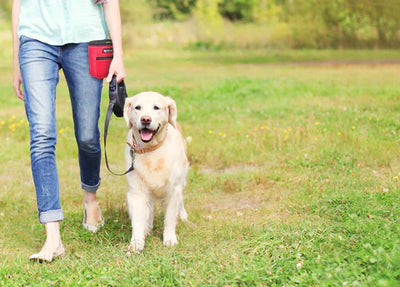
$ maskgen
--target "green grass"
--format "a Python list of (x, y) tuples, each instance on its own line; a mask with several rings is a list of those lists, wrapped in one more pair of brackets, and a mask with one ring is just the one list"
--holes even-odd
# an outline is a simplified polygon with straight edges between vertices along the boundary
[[(106, 219), (106, 227), (96, 234), (87, 233), (81, 226), (83, 210), (69, 100), (65, 81), (61, 81), (58, 89), (57, 110), (59, 136), (57, 150), (62, 203), (66, 218), (62, 224), (62, 237), (67, 249), (66, 256), (49, 264), (30, 263), (26, 257), (40, 249), (44, 239), (44, 228), (38, 223), (34, 190), (30, 171), (29, 138), (23, 105), (13, 94), (10, 82), (11, 69), (8, 56), (0, 60), (0, 95), (1, 99), (0, 130), (2, 145), (0, 152), (0, 285), (9, 286), (398, 286), (400, 282), (400, 206), (399, 199), (400, 152), (398, 148), (400, 128), (400, 82), (398, 65), (350, 65), (316, 66), (288, 64), (280, 65), (278, 61), (346, 59), (396, 59), (398, 51), (245, 51), (136, 51), (126, 51), (127, 81), (129, 95), (145, 90), (155, 90), (174, 98), (178, 106), (178, 117), (186, 136), (191, 138), (188, 150), (191, 166), (185, 191), (185, 200), (190, 222), (178, 224), (179, 245), (173, 248), (162, 247), (162, 230), (163, 212), (158, 208), (153, 234), (147, 238), (145, 251), (139, 256), (125, 256), (131, 233), (125, 198), (126, 186), (125, 178), (112, 176), (103, 166), (99, 201)], [(112, 168), (120, 172), (124, 169), (123, 152), (126, 129), (123, 119), (112, 118), (108, 147)], [(108, 97), (104, 88), (101, 125), (102, 130)]]

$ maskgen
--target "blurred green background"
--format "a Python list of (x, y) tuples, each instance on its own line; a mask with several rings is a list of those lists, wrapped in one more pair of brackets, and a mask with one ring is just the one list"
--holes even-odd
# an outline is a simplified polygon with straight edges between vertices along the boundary
[[(199, 49), (262, 48), (330, 49), (352, 49), (356, 48), (381, 49), (396, 48), (400, 47), (400, 6), (398, 0), (248, 0), (120, 0), (124, 30), (124, 41), (125, 47), (143, 48), (172, 47)], [(4, 29), (4, 22), (9, 21), (11, 12), (12, 0), (0, 0), (0, 14), (3, 24), (0, 31)]]

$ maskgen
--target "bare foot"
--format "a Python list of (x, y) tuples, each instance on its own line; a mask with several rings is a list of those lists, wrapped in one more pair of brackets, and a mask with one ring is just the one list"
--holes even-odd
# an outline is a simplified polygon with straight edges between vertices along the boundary
[(61, 243), (56, 247), (47, 245), (47, 240), (45, 244), (40, 252), (32, 255), (28, 258), (33, 261), (38, 261), (41, 263), (45, 261), (48, 262), (52, 262), (53, 259), (57, 257), (63, 256), (65, 253), (65, 249), (62, 243)]
[(63, 245), (61, 240), (59, 226), (59, 222), (51, 222), (45, 224), (46, 232), (47, 234), (46, 241), (40, 252), (32, 255), (28, 258), (33, 261), (45, 262), (50, 262), (56, 257), (63, 256), (65, 253), (65, 249)]
[(104, 219), (103, 217), (97, 201), (96, 200), (96, 195), (97, 194), (93, 193), (86, 192), (84, 202), (84, 209), (85, 207), (83, 223), (84, 228), (92, 232), (97, 232), (104, 224)]

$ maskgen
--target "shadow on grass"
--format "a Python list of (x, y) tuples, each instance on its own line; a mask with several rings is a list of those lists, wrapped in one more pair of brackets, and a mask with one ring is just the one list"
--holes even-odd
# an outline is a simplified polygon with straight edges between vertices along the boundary
[[(132, 228), (128, 212), (125, 207), (116, 207), (112, 208), (107, 208), (102, 212), (105, 219), (105, 225), (96, 233), (89, 232), (82, 227), (82, 216), (80, 212), (69, 213), (67, 217), (63, 222), (61, 229), (62, 229), (62, 236), (65, 243), (74, 245), (87, 244), (93, 244), (112, 247), (121, 245), (125, 248), (130, 244)], [(147, 237), (148, 239), (153, 238), (152, 240), (158, 240), (162, 243), (164, 213), (160, 210), (156, 208), (156, 213), (154, 219), (154, 225), (152, 233)]]

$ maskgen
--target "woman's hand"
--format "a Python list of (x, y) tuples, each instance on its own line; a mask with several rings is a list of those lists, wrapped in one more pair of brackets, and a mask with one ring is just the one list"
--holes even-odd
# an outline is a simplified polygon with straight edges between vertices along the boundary
[(22, 83), (22, 79), (20, 71), (19, 64), (17, 63), (18, 64), (14, 64), (13, 71), (13, 85), (14, 91), (16, 95), (19, 99), (24, 100), (24, 96), (21, 87)]
[(114, 56), (110, 66), (109, 73), (106, 80), (107, 82), (111, 82), (113, 75), (116, 75), (118, 83), (122, 81), (126, 76), (123, 59), (122, 39), (121, 22), (120, 9), (118, 0), (113, 0), (103, 4), (103, 7), (105, 18), (111, 39), (113, 43), (113, 48)]
[(108, 83), (111, 82), (113, 75), (116, 75), (117, 82), (119, 83), (123, 80), (124, 80), (126, 76), (124, 64), (123, 59), (122, 57), (116, 56), (114, 53), (114, 57), (110, 65), (110, 67), (108, 75), (106, 80)]

